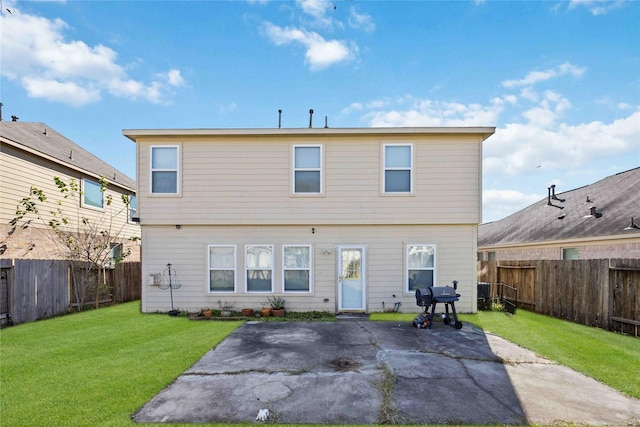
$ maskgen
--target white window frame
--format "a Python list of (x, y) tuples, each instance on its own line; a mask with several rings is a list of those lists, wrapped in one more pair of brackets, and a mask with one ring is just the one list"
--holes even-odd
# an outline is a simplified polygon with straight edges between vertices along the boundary
[[(282, 246), (282, 293), (307, 294), (312, 293), (313, 285), (313, 249), (312, 245), (304, 244), (287, 244)], [(286, 266), (286, 257), (285, 252), (286, 248), (293, 248), (291, 247), (307, 248), (309, 253), (309, 266), (306, 268), (292, 268)], [(285, 285), (285, 277), (286, 271), (308, 271), (308, 290), (286, 290)]]
[[(87, 178), (82, 178), (82, 189), (81, 206), (86, 208), (98, 210), (103, 211), (105, 203), (105, 193), (101, 191), (102, 186), (99, 181), (95, 181)], [(87, 183), (98, 186), (98, 190), (101, 194), (101, 206), (96, 206), (92, 204), (85, 203), (85, 198), (87, 191)]]
[[(244, 272), (245, 292), (247, 293), (270, 294), (274, 293), (274, 274), (275, 256), (274, 245), (268, 244), (247, 244), (244, 248)], [(267, 268), (249, 268), (248, 257), (248, 250), (253, 247), (266, 247), (270, 249), (271, 253), (271, 265)], [(249, 286), (248, 272), (251, 270), (263, 270), (271, 272), (270, 286), (270, 290), (249, 290)]]
[[(382, 193), (386, 195), (411, 195), (414, 191), (414, 144), (410, 143), (385, 143), (382, 147)], [(410, 148), (410, 167), (387, 167), (386, 147), (401, 146)], [(404, 171), (409, 170), (409, 191), (387, 191), (386, 186), (386, 171)]]
[[(131, 223), (135, 223), (134, 219), (132, 218), (137, 218), (137, 196), (135, 195), (129, 195), (129, 201), (130, 201), (129, 205), (128, 222)], [(135, 208), (131, 207), (135, 204)]]
[[(207, 246), (207, 276), (206, 280), (207, 292), (211, 294), (232, 293), (237, 293), (237, 245), (225, 244), (211, 244)], [(231, 268), (223, 267), (211, 267), (211, 247), (233, 248), (233, 259), (234, 263), (233, 270), (233, 290), (211, 290), (211, 271), (215, 270), (218, 271), (227, 271)]]
[[(296, 144), (292, 146), (292, 157), (291, 161), (292, 166), (291, 183), (291, 194), (298, 196), (322, 196), (324, 193), (324, 148), (322, 144)], [(319, 172), (320, 186), (319, 192), (296, 192), (296, 172)], [(301, 168), (296, 167), (296, 148), (319, 148), (319, 153), (320, 157), (319, 162), (319, 167), (315, 168)]]
[[(181, 160), (180, 145), (154, 145), (150, 147), (149, 166), (149, 194), (156, 196), (172, 196), (179, 195), (181, 190), (180, 172), (181, 166)], [(153, 172), (175, 172), (176, 176), (176, 191), (168, 193), (153, 192)], [(176, 168), (153, 168), (153, 153), (154, 149), (165, 149), (167, 148), (174, 148), (176, 151)]]
[[(437, 286), (437, 248), (436, 244), (428, 244), (422, 243), (420, 244), (414, 243), (412, 244), (406, 244), (405, 249), (405, 284), (404, 289), (406, 293), (410, 293), (415, 294), (415, 289), (410, 289), (409, 279), (410, 275), (410, 270), (415, 270), (432, 271), (433, 276), (433, 280), (432, 282), (433, 286)], [(411, 268), (409, 264), (409, 252), (412, 247), (419, 247), (418, 246), (433, 247), (433, 267), (423, 268)]]

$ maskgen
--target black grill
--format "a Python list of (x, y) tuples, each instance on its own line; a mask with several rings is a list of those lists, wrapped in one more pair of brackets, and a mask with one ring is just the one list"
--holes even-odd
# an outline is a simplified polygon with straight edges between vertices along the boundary
[(459, 300), (460, 294), (457, 293), (457, 281), (453, 281), (453, 287), (449, 286), (435, 287), (428, 287), (425, 289), (416, 289), (416, 302), (418, 306), (424, 307), (424, 315), (428, 322), (427, 327), (431, 329), (437, 303), (443, 303), (445, 306), (445, 312), (443, 315), (443, 320), (444, 324), (449, 325), (451, 321), (449, 308), (451, 308), (454, 322), (453, 326), (457, 329), (462, 329), (462, 323), (458, 321), (457, 315), (455, 307), (455, 302)]

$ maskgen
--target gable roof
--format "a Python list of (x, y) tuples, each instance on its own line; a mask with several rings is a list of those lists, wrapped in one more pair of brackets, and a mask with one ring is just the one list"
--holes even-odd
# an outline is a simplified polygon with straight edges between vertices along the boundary
[(136, 185), (134, 180), (65, 137), (44, 123), (12, 121), (0, 121), (0, 136), (3, 142), (48, 159), (67, 167), (95, 177), (105, 176), (111, 184), (125, 188), (130, 191), (135, 191)]
[[(607, 177), (595, 183), (569, 191), (555, 194), (557, 198), (548, 197), (524, 209), (501, 220), (480, 225), (478, 233), (478, 247), (497, 246), (512, 244), (597, 237), (634, 235), (640, 239), (640, 229), (624, 230), (630, 225), (632, 216), (635, 224), (640, 225), (640, 167)], [(596, 207), (596, 215), (590, 215), (592, 207)]]

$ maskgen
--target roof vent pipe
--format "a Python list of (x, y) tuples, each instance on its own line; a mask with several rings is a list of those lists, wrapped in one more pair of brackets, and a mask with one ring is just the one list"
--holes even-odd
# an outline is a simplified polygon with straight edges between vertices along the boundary
[(2, 121), (2, 107), (3, 105), (0, 101), (0, 121)]
[(623, 229), (626, 231), (629, 230), (640, 230), (640, 226), (634, 223), (634, 217), (631, 217), (631, 221), (629, 226)]
[(325, 124), (324, 128), (327, 129), (325, 128), (329, 128), (328, 123), (328, 118), (329, 117), (325, 116)]
[(281, 124), (282, 110), (280, 109), (279, 108), (278, 113), (279, 113), (278, 126), (279, 130), (281, 128)]
[(315, 110), (311, 109), (309, 111), (310, 117), (309, 124), (309, 128), (312, 128), (312, 118), (314, 111)]
[(561, 199), (556, 196), (555, 191), (555, 184), (554, 184), (552, 185), (551, 186), (551, 192), (552, 190), (551, 198), (560, 202), (564, 202), (565, 200), (566, 199)]

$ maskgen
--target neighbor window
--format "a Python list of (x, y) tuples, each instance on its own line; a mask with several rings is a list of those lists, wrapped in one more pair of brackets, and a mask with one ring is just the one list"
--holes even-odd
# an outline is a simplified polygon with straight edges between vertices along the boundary
[(129, 197), (129, 221), (133, 223), (133, 218), (137, 218), (137, 200), (136, 196), (132, 195), (130, 196)]
[(580, 252), (579, 248), (563, 248), (562, 251), (562, 259), (565, 260), (576, 260), (580, 259)]
[(273, 246), (269, 245), (247, 245), (245, 249), (246, 288), (248, 292), (273, 292)]
[(293, 173), (293, 190), (294, 194), (322, 194), (322, 146), (316, 145), (306, 145), (302, 146), (294, 146)]
[(383, 187), (385, 193), (412, 193), (412, 183), (413, 145), (388, 144), (384, 144), (384, 162)]
[(311, 246), (284, 245), (283, 248), (283, 270), (284, 292), (310, 292), (311, 288), (310, 280), (311, 276)]
[(102, 209), (104, 205), (103, 206), (104, 195), (101, 184), (99, 182), (93, 181), (87, 179), (83, 179), (82, 184), (82, 206), (95, 208)]
[(155, 146), (151, 148), (151, 194), (178, 194), (178, 176), (179, 172), (178, 167), (179, 163), (177, 146)]
[(209, 292), (235, 292), (236, 262), (236, 246), (232, 245), (208, 245), (208, 272)]
[(123, 253), (123, 244), (119, 243), (110, 243), (110, 247), (109, 256), (110, 260), (108, 265), (113, 268), (117, 264), (121, 262), (124, 258)]
[(415, 292), (416, 289), (423, 289), (431, 286), (435, 286), (435, 255), (436, 249), (435, 245), (407, 245), (406, 261), (407, 277), (407, 292)]

